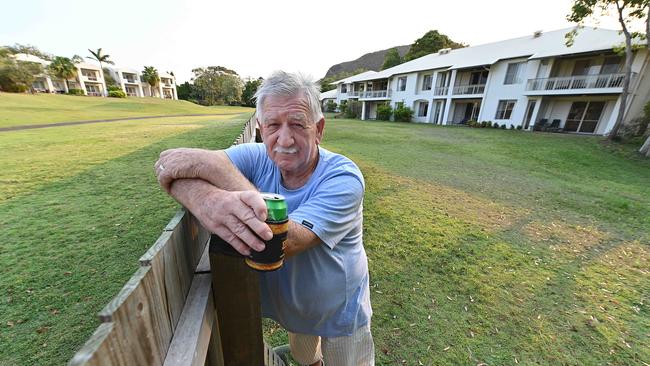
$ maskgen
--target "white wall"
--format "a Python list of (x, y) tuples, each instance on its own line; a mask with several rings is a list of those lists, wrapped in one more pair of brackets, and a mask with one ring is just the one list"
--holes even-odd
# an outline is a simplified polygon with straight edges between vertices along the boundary
[[(519, 62), (526, 62), (525, 58), (500, 61), (490, 67), (486, 88), (486, 92), (482, 102), (478, 120), (481, 121), (491, 121), (496, 122), (500, 125), (505, 123), (508, 127), (512, 125), (516, 126), (523, 125), (528, 98), (523, 95), (529, 75), (534, 75), (537, 70), (538, 62), (536, 61), (531, 65), (527, 62), (520, 81), (518, 84), (504, 84), (508, 64)], [(516, 103), (509, 119), (496, 119), (496, 114), (498, 106), (500, 100), (516, 100)]]

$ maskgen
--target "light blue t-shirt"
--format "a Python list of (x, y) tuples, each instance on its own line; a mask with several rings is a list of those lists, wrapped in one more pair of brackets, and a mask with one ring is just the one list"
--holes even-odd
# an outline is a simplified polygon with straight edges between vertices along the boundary
[(368, 323), (372, 313), (369, 296), (369, 281), (367, 257), (362, 242), (362, 204), (364, 189), (363, 177), (357, 166), (348, 158), (319, 147), (319, 160), (315, 170), (305, 185), (297, 189), (287, 190), (282, 184), (280, 171), (267, 154), (264, 144), (242, 144), (227, 149), (226, 153), (241, 173), (261, 191), (281, 194), (286, 198), (290, 219), (312, 231), (322, 240), (321, 244), (285, 260), (283, 267), (276, 271), (260, 274), (263, 316), (272, 318), (290, 332), (330, 337), (349, 336), (358, 328)]

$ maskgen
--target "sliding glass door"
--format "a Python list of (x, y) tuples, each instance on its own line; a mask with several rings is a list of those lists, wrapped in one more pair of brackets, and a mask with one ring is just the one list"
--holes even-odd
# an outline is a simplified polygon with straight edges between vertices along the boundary
[(606, 102), (598, 101), (591, 101), (589, 102), (574, 102), (572, 105), (565, 124), (564, 130), (568, 132), (591, 133), (595, 132), (597, 126)]

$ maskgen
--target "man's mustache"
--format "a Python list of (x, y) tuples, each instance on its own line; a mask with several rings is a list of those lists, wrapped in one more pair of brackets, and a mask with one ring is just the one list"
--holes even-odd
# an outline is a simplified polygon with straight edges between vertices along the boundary
[(273, 151), (278, 153), (291, 154), (297, 153), (298, 149), (295, 147), (286, 148), (277, 146), (275, 147), (274, 147)]

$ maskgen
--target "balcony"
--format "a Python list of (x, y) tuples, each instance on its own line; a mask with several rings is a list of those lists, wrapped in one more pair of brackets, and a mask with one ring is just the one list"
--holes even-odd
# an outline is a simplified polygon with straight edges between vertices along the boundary
[(447, 95), (449, 90), (449, 87), (447, 86), (445, 87), (436, 87), (434, 90), (434, 95), (438, 96), (441, 95)]
[(136, 79), (128, 78), (126, 78), (123, 80), (127, 83), (132, 83), (132, 84), (136, 83)]
[(347, 94), (348, 98), (358, 98), (362, 92), (358, 91), (348, 91)]
[(359, 98), (362, 99), (386, 99), (391, 97), (391, 90), (378, 90), (374, 91), (369, 91), (359, 92)]
[(482, 94), (484, 93), (486, 84), (471, 84), (467, 85), (462, 85), (454, 86), (453, 90), (453, 94), (456, 95), (471, 95)]
[[(615, 74), (589, 75), (562, 77), (528, 79), (526, 87), (526, 91), (570, 91), (586, 89), (595, 89), (622, 88), (623, 85), (624, 73), (619, 73)], [(632, 73), (632, 81), (636, 74)]]

